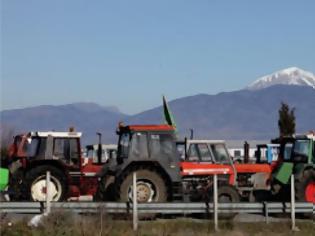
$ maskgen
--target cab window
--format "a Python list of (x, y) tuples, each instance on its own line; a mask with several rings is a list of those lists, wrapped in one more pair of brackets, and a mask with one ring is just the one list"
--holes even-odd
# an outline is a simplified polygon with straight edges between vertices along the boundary
[(215, 161), (218, 163), (225, 164), (230, 164), (229, 155), (226, 149), (224, 144), (212, 144), (210, 145), (215, 158)]
[(173, 141), (174, 139), (173, 135), (160, 133), (162, 134), (155, 134), (151, 133), (149, 136), (150, 140), (150, 157), (153, 158), (158, 158), (162, 156), (162, 157), (167, 159), (171, 162), (178, 153), (177, 152), (176, 147), (176, 143)]
[(130, 138), (130, 134), (128, 133), (125, 133), (121, 134), (119, 142), (118, 151), (118, 155), (120, 158), (124, 158), (128, 157), (129, 148)]
[(295, 144), (294, 145), (294, 151), (295, 155), (301, 155), (308, 156), (309, 148), (309, 140), (296, 140)]
[(78, 140), (74, 138), (73, 139), (65, 138), (55, 138), (54, 141), (53, 155), (64, 161), (66, 163), (71, 165), (72, 164), (77, 164), (80, 156), (79, 149)]
[(212, 157), (209, 149), (207, 144), (198, 144), (199, 154), (200, 152), (200, 157), (201, 161), (206, 162), (210, 162), (212, 161)]
[(146, 159), (148, 156), (148, 148), (147, 135), (143, 133), (137, 132), (132, 135), (131, 150), (131, 155), (135, 157), (136, 158), (142, 159)]
[(197, 148), (197, 144), (191, 144), (189, 147), (188, 153), (187, 157), (188, 161), (195, 162), (199, 161), (199, 157)]

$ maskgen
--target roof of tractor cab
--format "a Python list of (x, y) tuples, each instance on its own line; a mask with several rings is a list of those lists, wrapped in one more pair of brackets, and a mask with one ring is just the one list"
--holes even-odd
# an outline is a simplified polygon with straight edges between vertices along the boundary
[(313, 134), (308, 134), (304, 135), (298, 135), (297, 134), (296, 139), (306, 139), (315, 140), (315, 135)]
[(200, 143), (213, 144), (225, 144), (225, 141), (223, 140), (205, 140), (191, 139), (187, 139), (188, 144), (189, 143), (196, 144), (194, 143), (198, 144)]
[(58, 132), (52, 131), (44, 132), (40, 132), (36, 131), (38, 132), (30, 132), (30, 135), (33, 137), (46, 137), (50, 136), (54, 137), (71, 138), (79, 138), (83, 135), (82, 134), (81, 132)]
[(124, 127), (132, 131), (173, 131), (176, 129), (172, 126), (164, 124), (159, 124), (161, 125), (131, 125)]

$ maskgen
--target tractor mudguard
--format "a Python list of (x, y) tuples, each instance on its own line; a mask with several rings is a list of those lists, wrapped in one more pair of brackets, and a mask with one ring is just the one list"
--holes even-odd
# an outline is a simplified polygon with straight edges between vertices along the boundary
[(8, 185), (9, 177), (9, 170), (5, 168), (0, 168), (0, 191), (4, 191)]
[(274, 176), (274, 178), (278, 180), (280, 183), (284, 184), (288, 184), (293, 171), (293, 163), (285, 162), (283, 162), (280, 166), (278, 170), (276, 172)]
[(110, 162), (106, 164), (105, 164), (100, 170), (97, 174), (96, 172), (96, 177), (101, 178), (107, 175), (113, 176), (117, 175), (117, 171), (118, 173), (121, 169), (121, 167), (116, 166), (116, 163)]

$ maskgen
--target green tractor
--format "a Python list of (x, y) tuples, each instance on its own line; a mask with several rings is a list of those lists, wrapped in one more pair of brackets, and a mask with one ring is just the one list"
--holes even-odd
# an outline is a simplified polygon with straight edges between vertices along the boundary
[(5, 194), (6, 189), (7, 189), (9, 178), (9, 170), (5, 168), (1, 168), (0, 166), (0, 201), (6, 201)]
[(273, 174), (273, 179), (272, 184), (274, 193), (276, 193), (280, 200), (287, 200), (290, 196), (290, 176), (294, 173), (295, 181), (295, 197), (297, 201), (304, 202), (310, 202), (315, 203), (315, 133), (311, 133), (307, 135), (301, 135), (286, 139), (281, 145), (280, 155), (283, 158), (280, 162), (279, 166), (275, 170)]

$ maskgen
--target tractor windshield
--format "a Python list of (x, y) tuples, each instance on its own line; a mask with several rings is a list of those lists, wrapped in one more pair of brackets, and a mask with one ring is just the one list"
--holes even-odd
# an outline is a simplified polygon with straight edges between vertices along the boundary
[(39, 143), (39, 139), (37, 138), (25, 138), (25, 139), (20, 136), (16, 136), (14, 142), (17, 147), (22, 147), (21, 149), (23, 152), (23, 156), (32, 157), (33, 157), (37, 154)]
[(296, 159), (295, 157), (303, 157), (307, 158), (309, 156), (310, 144), (310, 140), (304, 139), (306, 140), (296, 140), (294, 144), (293, 151), (293, 158)]
[(224, 144), (211, 144), (211, 148), (215, 158), (215, 161), (222, 164), (230, 164), (231, 162), (229, 155)]

